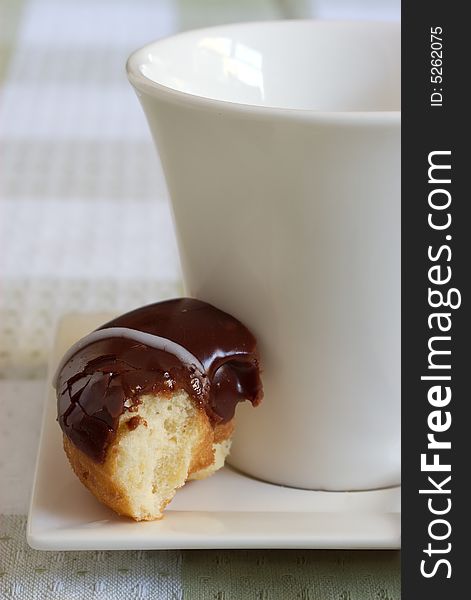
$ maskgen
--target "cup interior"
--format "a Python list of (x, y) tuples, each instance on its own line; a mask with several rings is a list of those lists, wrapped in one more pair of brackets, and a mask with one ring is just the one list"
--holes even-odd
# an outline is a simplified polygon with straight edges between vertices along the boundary
[(400, 27), (398, 23), (314, 21), (276, 21), (222, 26), (187, 32), (151, 44), (132, 55), (128, 68), (152, 82), (180, 92), (221, 101), (259, 106), (333, 112), (400, 111)]

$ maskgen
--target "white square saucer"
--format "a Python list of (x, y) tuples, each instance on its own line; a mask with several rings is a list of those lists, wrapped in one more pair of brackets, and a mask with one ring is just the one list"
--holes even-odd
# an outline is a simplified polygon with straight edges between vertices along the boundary
[[(226, 467), (207, 480), (190, 482), (177, 493), (161, 521), (137, 523), (119, 517), (102, 505), (85, 489), (72, 472), (62, 449), (62, 434), (56, 420), (56, 403), (54, 390), (49, 386), (45, 407), (27, 531), (28, 543), (34, 548), (44, 550), (194, 549), (227, 548), (299, 548), (394, 549), (400, 547), (400, 487), (364, 492), (322, 492), (294, 489), (258, 481)], [(73, 342), (112, 317), (107, 314), (71, 315), (63, 319), (58, 329), (50, 370), (50, 380), (60, 357)]]

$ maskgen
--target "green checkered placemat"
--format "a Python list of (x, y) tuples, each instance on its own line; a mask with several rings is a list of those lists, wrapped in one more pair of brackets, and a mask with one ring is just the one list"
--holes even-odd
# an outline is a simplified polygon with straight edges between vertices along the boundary
[(204, 551), (41, 552), (30, 549), (25, 542), (25, 516), (1, 517), (0, 534), (0, 597), (27, 600), (31, 598), (53, 600), (57, 598), (78, 599), (143, 599), (263, 600), (399, 600), (400, 586), (397, 575), (399, 567), (399, 552), (381, 551), (310, 551), (306, 550)]

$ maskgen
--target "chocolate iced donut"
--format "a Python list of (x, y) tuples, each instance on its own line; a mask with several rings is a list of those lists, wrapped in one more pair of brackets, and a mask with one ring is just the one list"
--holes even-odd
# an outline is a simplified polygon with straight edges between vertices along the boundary
[(55, 381), (58, 403), (58, 420), (63, 432), (65, 451), (76, 474), (97, 498), (119, 513), (139, 520), (160, 519), (164, 508), (187, 479), (204, 478), (222, 466), (230, 448), (234, 413), (238, 402), (249, 400), (255, 407), (263, 396), (259, 370), (259, 359), (254, 336), (237, 319), (202, 301), (182, 298), (145, 306), (114, 319), (83, 338), (66, 353), (58, 368)]

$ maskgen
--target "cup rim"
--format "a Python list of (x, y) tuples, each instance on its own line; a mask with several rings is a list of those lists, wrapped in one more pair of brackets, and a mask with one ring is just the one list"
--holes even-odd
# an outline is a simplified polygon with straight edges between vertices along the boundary
[(188, 30), (160, 38), (144, 45), (131, 53), (126, 63), (126, 71), (128, 79), (137, 92), (164, 99), (176, 104), (190, 106), (197, 108), (210, 108), (225, 112), (232, 112), (256, 116), (263, 119), (275, 116), (295, 120), (344, 123), (360, 125), (370, 124), (387, 125), (400, 124), (401, 111), (330, 111), (261, 105), (237, 102), (212, 98), (179, 90), (155, 81), (144, 75), (139, 67), (146, 63), (145, 57), (160, 44), (174, 38), (181, 38), (190, 34), (201, 33), (212, 33), (223, 28), (230, 28), (256, 26), (277, 23), (291, 24), (296, 23), (329, 24), (336, 25), (347, 24), (357, 26), (373, 26), (400, 27), (400, 21), (359, 20), (296, 19), (295, 19), (274, 20), (238, 22)]

